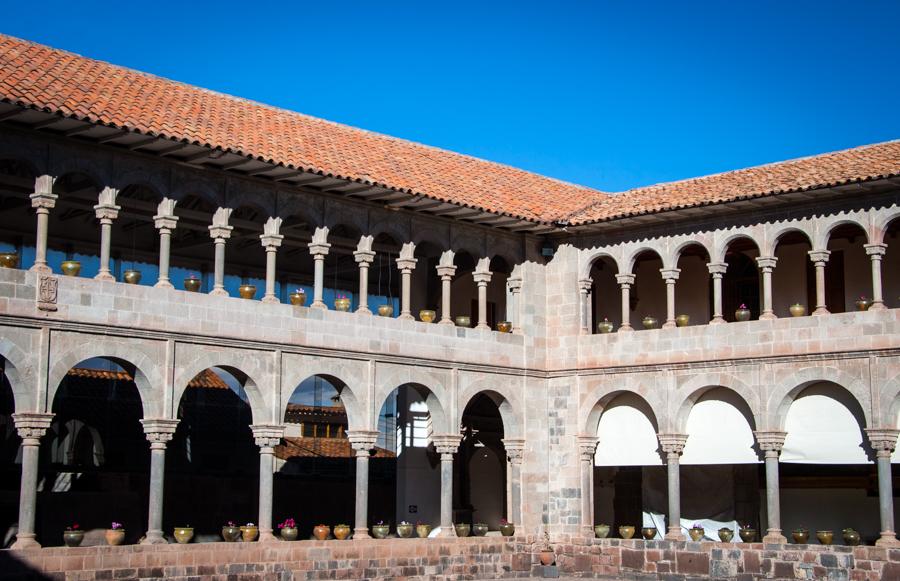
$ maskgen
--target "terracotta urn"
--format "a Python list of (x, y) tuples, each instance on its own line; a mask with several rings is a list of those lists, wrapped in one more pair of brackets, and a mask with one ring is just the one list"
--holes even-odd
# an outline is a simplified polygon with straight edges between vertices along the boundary
[(427, 538), (430, 533), (432, 529), (432, 526), (428, 524), (416, 524), (416, 533), (419, 538)]
[(643, 527), (641, 530), (642, 537), (646, 540), (651, 540), (656, 537), (657, 533), (657, 529), (654, 527)]
[(457, 537), (468, 537), (471, 529), (469, 524), (465, 523), (454, 524), (455, 531)]
[(857, 311), (867, 311), (871, 304), (871, 301), (865, 298), (861, 298), (855, 302), (856, 307)]
[(348, 298), (338, 298), (334, 300), (334, 307), (336, 311), (347, 312), (350, 310), (351, 304), (351, 300)]
[(514, 535), (515, 531), (515, 525), (512, 523), (501, 523), (499, 527), (502, 536), (506, 537), (510, 537)]
[(739, 322), (744, 322), (750, 320), (751, 313), (749, 309), (744, 308), (742, 309), (740, 308), (735, 311), (735, 320)]
[(318, 540), (326, 540), (330, 534), (331, 530), (329, 526), (325, 525), (318, 525), (314, 527), (313, 532), (314, 537)]
[(619, 534), (622, 539), (630, 539), (634, 537), (635, 531), (635, 527), (632, 525), (623, 525), (618, 527)]
[(742, 541), (746, 543), (751, 543), (756, 541), (757, 535), (757, 530), (753, 528), (743, 527), (739, 529), (739, 535)]
[(306, 292), (292, 292), (289, 296), (290, 304), (296, 306), (305, 306), (306, 300)]
[(474, 536), (481, 537), (485, 536), (487, 533), (489, 528), (487, 524), (483, 523), (475, 523), (472, 529)]
[(610, 525), (606, 524), (599, 524), (594, 526), (594, 531), (596, 538), (604, 539), (608, 537), (610, 530)]
[(377, 310), (377, 314), (382, 317), (392, 317), (394, 312), (394, 307), (390, 304), (383, 304), (378, 306)]
[(0, 254), (0, 267), (7, 268), (16, 268), (18, 264), (18, 254), (14, 252), (5, 252)]
[(387, 537), (390, 531), (390, 525), (382, 524), (380, 525), (373, 525), (371, 528), (372, 536), (377, 539), (383, 539)]
[(189, 292), (199, 292), (202, 285), (202, 280), (199, 278), (193, 277), (195, 278), (188, 278), (184, 279), (183, 284), (185, 290)]
[(599, 334), (606, 334), (611, 333), (614, 329), (614, 324), (606, 319), (598, 323), (597, 327)]
[(829, 530), (821, 530), (816, 532), (816, 537), (822, 545), (831, 545), (833, 541), (833, 531)]
[(430, 323), (434, 321), (436, 315), (434, 310), (429, 310), (425, 309), (419, 312), (419, 320), (426, 323)]
[(471, 316), (455, 316), (455, 322), (456, 326), (463, 327), (471, 327)]
[(238, 526), (234, 526), (224, 525), (221, 530), (221, 534), (225, 542), (236, 542), (241, 536), (241, 530)]
[(281, 538), (285, 541), (295, 541), (298, 537), (299, 533), (297, 527), (282, 527), (280, 530), (280, 534)]
[(704, 528), (700, 527), (693, 527), (688, 529), (688, 533), (692, 541), (699, 541), (704, 538), (705, 532)]
[(734, 532), (732, 529), (725, 527), (718, 529), (718, 536), (722, 542), (731, 542), (733, 538)]
[(61, 263), (61, 270), (64, 276), (78, 276), (81, 270), (81, 262), (74, 260), (66, 260)]
[(503, 333), (510, 333), (512, 328), (512, 323), (509, 321), (502, 321), (497, 323), (496, 327), (498, 332)]
[(689, 326), (690, 320), (690, 315), (682, 314), (676, 316), (675, 322), (677, 327), (685, 327)]
[(542, 549), (540, 553), (540, 561), (543, 566), (549, 566), (553, 564), (554, 560), (554, 551), (551, 549)]
[(123, 276), (123, 281), (128, 284), (139, 284), (143, 274), (139, 271), (130, 269), (124, 271)]
[(107, 529), (105, 532), (105, 539), (107, 544), (111, 546), (118, 546), (123, 544), (125, 539), (125, 528), (118, 528), (116, 529)]
[(82, 542), (84, 537), (84, 530), (70, 530), (68, 531), (64, 531), (63, 535), (63, 539), (64, 543), (67, 547), (75, 547), (79, 546)]
[(792, 536), (794, 543), (799, 544), (807, 544), (809, 537), (809, 531), (805, 529), (797, 529), (792, 532)]
[(259, 530), (257, 526), (244, 525), (240, 527), (241, 534), (243, 542), (251, 542), (256, 541), (259, 535)]
[(858, 546), (860, 543), (860, 533), (852, 528), (847, 528), (842, 530), (842, 534), (845, 545), (852, 546)]
[(193, 538), (194, 534), (194, 529), (191, 527), (176, 527), (174, 530), (174, 536), (178, 544), (186, 544), (190, 543)]
[(643, 328), (648, 329), (654, 329), (658, 327), (658, 319), (651, 316), (647, 316), (642, 319)]
[(350, 534), (351, 530), (349, 526), (343, 524), (339, 524), (334, 527), (333, 533), (335, 538), (339, 540), (344, 540), (348, 538)]
[(256, 286), (249, 284), (242, 284), (238, 289), (240, 297), (244, 299), (254, 299), (256, 292)]
[(806, 311), (805, 306), (798, 303), (793, 303), (789, 308), (790, 313), (792, 317), (801, 317), (805, 315)]
[(396, 529), (397, 533), (400, 538), (409, 538), (413, 535), (414, 526), (409, 523), (402, 523), (397, 525)]

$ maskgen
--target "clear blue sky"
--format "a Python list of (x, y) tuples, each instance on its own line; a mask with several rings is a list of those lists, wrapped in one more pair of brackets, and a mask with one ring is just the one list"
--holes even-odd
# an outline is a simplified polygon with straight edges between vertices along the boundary
[(4, 7), (0, 31), (185, 82), (376, 131), (482, 157), (608, 191), (695, 176), (900, 137), (900, 4), (899, 0), (712, 2), (405, 2), (286, 2), (283, 7), (261, 2), (128, 2), (68, 2), (13, 3)]

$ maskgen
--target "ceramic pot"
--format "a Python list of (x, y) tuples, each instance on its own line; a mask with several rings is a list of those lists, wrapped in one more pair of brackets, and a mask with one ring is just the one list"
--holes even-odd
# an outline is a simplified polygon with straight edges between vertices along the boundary
[(331, 530), (329, 526), (325, 525), (316, 525), (313, 530), (313, 534), (316, 539), (321, 541), (327, 539), (330, 534)]
[(553, 564), (554, 560), (554, 551), (551, 549), (543, 549), (540, 553), (540, 561), (543, 566), (549, 566)]
[(225, 542), (236, 542), (241, 536), (241, 529), (236, 526), (223, 526), (221, 530), (221, 534)]
[(419, 317), (420, 321), (427, 323), (430, 323), (434, 321), (436, 315), (434, 310), (420, 310)]
[(789, 307), (790, 314), (794, 317), (801, 317), (805, 315), (806, 311), (805, 306), (798, 303), (795, 303)]
[(472, 530), (473, 534), (478, 537), (482, 537), (486, 535), (488, 531), (488, 526), (484, 523), (475, 523)]
[(456, 326), (463, 327), (471, 327), (471, 316), (455, 316), (455, 322)]
[(512, 328), (511, 322), (507, 321), (502, 321), (497, 323), (496, 327), (498, 332), (503, 333), (510, 333)]
[(257, 526), (241, 526), (240, 529), (243, 542), (252, 542), (257, 540), (259, 534), (259, 530)]
[(193, 538), (194, 534), (194, 529), (191, 527), (176, 527), (174, 530), (174, 536), (178, 544), (185, 544), (190, 543)]
[(432, 526), (427, 524), (417, 524), (416, 527), (416, 533), (419, 538), (427, 538), (430, 533), (432, 529)]
[(702, 528), (691, 528), (687, 530), (692, 541), (698, 541), (703, 538), (705, 534), (705, 530)]
[(686, 327), (690, 324), (690, 319), (689, 315), (683, 314), (676, 316), (675, 322), (677, 327)]
[(398, 536), (401, 538), (411, 538), (414, 528), (412, 524), (406, 523), (408, 524), (398, 524), (396, 528)]
[(349, 537), (351, 530), (349, 526), (345, 525), (338, 525), (334, 527), (333, 533), (335, 538), (339, 540), (344, 540)]
[(334, 307), (336, 311), (347, 312), (350, 310), (351, 304), (351, 300), (348, 298), (340, 298), (334, 300)]
[(79, 261), (71, 260), (66, 260), (61, 263), (61, 270), (64, 276), (78, 276), (80, 272), (81, 268), (81, 264)]
[(500, 524), (499, 528), (502, 536), (506, 537), (510, 537), (514, 535), (515, 531), (515, 525), (512, 523), (508, 523), (504, 524)]
[(604, 524), (594, 525), (594, 531), (596, 538), (604, 539), (608, 537), (610, 530), (610, 525)]
[(255, 285), (246, 284), (242, 284), (238, 289), (240, 297), (244, 299), (253, 299), (256, 293), (256, 289)]
[(654, 329), (658, 327), (658, 319), (654, 317), (648, 316), (642, 319), (642, 324), (645, 329)]
[(722, 542), (731, 542), (733, 538), (734, 532), (732, 529), (727, 528), (723, 527), (718, 530), (718, 536)]
[(856, 301), (856, 307), (857, 311), (867, 311), (872, 302), (867, 299), (861, 299)]
[(306, 300), (306, 293), (292, 292), (289, 296), (290, 304), (296, 306), (305, 306)]
[(819, 542), (824, 545), (831, 545), (833, 541), (833, 531), (829, 530), (821, 530), (816, 532), (816, 536)]
[(184, 289), (189, 292), (199, 292), (202, 285), (202, 280), (199, 278), (186, 278), (183, 282)]
[(757, 535), (757, 530), (750, 528), (740, 528), (739, 531), (739, 535), (743, 542), (747, 543), (751, 543), (756, 541)]
[(377, 311), (378, 315), (382, 317), (392, 317), (394, 312), (394, 307), (390, 304), (383, 304), (378, 306)]
[(117, 546), (122, 545), (125, 539), (125, 529), (120, 528), (118, 529), (107, 529), (105, 532), (105, 539), (107, 544), (111, 546)]
[(471, 529), (469, 524), (462, 523), (460, 524), (455, 524), (454, 526), (457, 537), (468, 537)]
[(387, 537), (390, 531), (389, 525), (375, 525), (371, 527), (372, 536), (377, 539), (383, 539)]
[(618, 528), (621, 539), (630, 539), (634, 536), (635, 532), (635, 527), (631, 525), (623, 525)]
[(299, 533), (297, 527), (282, 527), (280, 530), (280, 534), (281, 538), (285, 541), (295, 541), (298, 537)]
[(137, 270), (133, 270), (129, 269), (124, 271), (123, 276), (123, 281), (128, 284), (139, 284), (142, 277), (142, 273)]
[(800, 529), (792, 531), (792, 535), (794, 543), (799, 544), (807, 544), (809, 537), (809, 531), (804, 529)]
[(642, 537), (646, 540), (651, 540), (657, 536), (657, 529), (654, 527), (643, 527), (641, 530)]
[(858, 546), (860, 543), (860, 533), (851, 528), (847, 528), (842, 531), (843, 540), (845, 545), (852, 546)]
[(63, 536), (64, 544), (68, 547), (75, 547), (79, 546), (82, 542), (84, 537), (84, 531), (78, 530), (74, 531), (64, 531)]
[(598, 323), (597, 327), (599, 334), (606, 334), (611, 333), (614, 329), (613, 323), (607, 320), (605, 320)]
[(735, 320), (739, 322), (744, 322), (750, 320), (751, 313), (749, 309), (737, 309), (735, 312)]
[(7, 252), (3, 253), (0, 253), (0, 267), (7, 268), (16, 268), (18, 264), (18, 254), (14, 252)]

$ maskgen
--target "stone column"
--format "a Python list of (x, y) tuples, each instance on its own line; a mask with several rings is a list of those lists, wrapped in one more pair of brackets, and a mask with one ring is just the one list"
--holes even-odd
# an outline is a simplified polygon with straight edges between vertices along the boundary
[(172, 232), (177, 226), (178, 217), (174, 215), (175, 200), (164, 198), (158, 206), (157, 214), (154, 217), (154, 225), (159, 232), (160, 240), (159, 263), (159, 269), (158, 282), (153, 286), (161, 288), (174, 288), (169, 278), (170, 264), (170, 252), (171, 236)]
[(370, 235), (361, 237), (357, 249), (354, 253), (354, 258), (359, 268), (359, 297), (357, 314), (373, 314), (368, 306), (368, 274), (370, 265), (373, 263), (375, 254), (372, 248), (374, 237)]
[(218, 208), (214, 214), (212, 226), (207, 227), (214, 242), (215, 248), (214, 277), (214, 286), (210, 293), (212, 296), (229, 296), (224, 286), (225, 244), (230, 237), (233, 227), (228, 224), (233, 209), (227, 208)]
[(826, 303), (825, 292), (825, 268), (830, 256), (830, 251), (826, 250), (808, 251), (809, 259), (814, 263), (815, 269), (816, 295), (816, 304), (815, 309), (812, 314), (817, 316), (829, 314)]
[(457, 268), (453, 263), (455, 254), (451, 249), (443, 252), (436, 267), (436, 270), (441, 280), (442, 288), (441, 318), (438, 324), (450, 325), (454, 324), (451, 314), (451, 284)]
[(772, 320), (777, 318), (773, 311), (772, 290), (772, 273), (777, 263), (777, 258), (773, 257), (764, 257), (760, 256), (756, 260), (762, 274), (762, 283), (763, 289), (762, 308), (759, 320)]
[(489, 270), (490, 266), (490, 258), (480, 258), (473, 273), (473, 279), (477, 285), (478, 297), (478, 322), (475, 329), (491, 330), (487, 323), (487, 286), (492, 277), (492, 272)]
[(622, 322), (618, 332), (634, 331), (630, 323), (630, 289), (635, 281), (635, 274), (617, 274), (616, 279), (621, 289), (621, 304)]
[(590, 317), (590, 309), (591, 293), (593, 282), (589, 277), (588, 279), (579, 279), (578, 284), (580, 293), (579, 297), (580, 331), (580, 335), (588, 335), (592, 333)]
[(323, 299), (324, 289), (324, 265), (325, 257), (328, 255), (331, 244), (327, 243), (328, 227), (320, 227), (316, 229), (311, 241), (308, 245), (311, 254), (314, 260), (314, 292), (313, 301), (310, 307), (324, 310), (328, 309)]
[(99, 203), (94, 206), (95, 214), (101, 225), (101, 242), (99, 268), (98, 273), (95, 277), (96, 280), (114, 281), (115, 279), (110, 271), (111, 228), (113, 221), (117, 218), (120, 207), (115, 205), (115, 202), (118, 191), (112, 188), (106, 187), (101, 191), (99, 198)]
[(369, 481), (369, 464), (370, 452), (374, 448), (378, 435), (377, 431), (349, 431), (348, 438), (355, 452), (356, 462), (356, 488), (355, 521), (353, 539), (358, 540), (371, 538), (368, 532), (368, 503)]
[(508, 316), (511, 320), (512, 324), (512, 334), (522, 334), (523, 331), (520, 311), (521, 291), (523, 282), (521, 278), (509, 278), (507, 281), (507, 288), (510, 298), (510, 305), (508, 305)]
[(871, 260), (872, 284), (872, 303), (867, 310), (882, 310), (886, 309), (883, 299), (882, 282), (881, 270), (882, 258), (886, 251), (886, 244), (866, 244), (864, 247)]
[(581, 499), (582, 503), (581, 510), (581, 532), (593, 539), (594, 516), (593, 505), (593, 480), (596, 449), (599, 441), (596, 436), (577, 436), (579, 452), (581, 483)]
[(889, 547), (900, 547), (900, 543), (896, 537), (894, 525), (893, 492), (891, 460), (891, 456), (896, 447), (900, 430), (894, 429), (866, 429), (867, 436), (872, 447), (876, 454), (879, 490), (879, 503), (881, 526), (880, 538), (876, 542), (876, 546)]
[(179, 420), (167, 419), (142, 419), (141, 421), (146, 437), (150, 444), (150, 473), (147, 533), (140, 544), (167, 544), (162, 528), (163, 520), (165, 465), (165, 457), (167, 444), (174, 436)]
[(525, 439), (517, 439), (505, 438), (503, 442), (510, 468), (510, 479), (511, 513), (508, 517), (508, 521), (521, 526), (522, 522), (521, 499), (522, 492), (521, 473), (521, 467), (524, 451)]
[(779, 458), (787, 433), (778, 431), (756, 431), (755, 436), (760, 449), (764, 453), (766, 480), (767, 518), (767, 527), (766, 534), (763, 539), (764, 543), (784, 544), (788, 541), (782, 533), (780, 518)]
[(727, 270), (727, 263), (708, 263), (707, 266), (713, 282), (713, 315), (710, 324), (721, 324), (726, 322), (723, 316), (722, 297), (722, 283), (723, 277)]
[(56, 179), (53, 175), (41, 175), (35, 179), (35, 192), (30, 195), (32, 206), (36, 210), (37, 219), (35, 253), (34, 263), (30, 270), (37, 272), (46, 273), (52, 272), (46, 261), (48, 234), (48, 222), (50, 209), (54, 208), (58, 195), (52, 193), (52, 189)]
[(284, 427), (275, 425), (251, 425), (251, 429), (260, 452), (259, 494), (258, 515), (259, 542), (269, 542), (274, 541), (272, 516), (273, 508), (274, 460), (274, 447), (280, 443), (284, 433)]
[(661, 273), (666, 285), (667, 313), (665, 322), (661, 328), (676, 328), (675, 311), (675, 286), (680, 274), (680, 269), (660, 269)]
[(22, 440), (22, 461), (19, 508), (18, 529), (16, 540), (12, 546), (13, 549), (25, 549), (40, 548), (40, 544), (35, 540), (35, 523), (40, 439), (51, 425), (53, 414), (35, 413), (14, 413), (12, 416), (19, 436)]
[(398, 318), (406, 320), (414, 320), (411, 310), (410, 290), (412, 272), (415, 268), (417, 261), (414, 257), (414, 251), (415, 245), (412, 243), (405, 243), (402, 247), (399, 257), (396, 261), (397, 266), (401, 273), (401, 312)]
[(453, 463), (454, 455), (458, 449), (460, 439), (459, 435), (445, 435), (432, 437), (437, 452), (440, 453), (441, 469), (440, 533), (440, 537), (455, 537), (456, 533), (453, 524)]
[(265, 292), (261, 302), (273, 304), (281, 303), (275, 294), (277, 250), (281, 246), (284, 236), (280, 234), (280, 227), (282, 223), (282, 218), (278, 217), (269, 217), (264, 226), (264, 232), (260, 237), (261, 243), (265, 250), (266, 254), (266, 269)]
[(680, 509), (680, 457), (682, 453), (687, 439), (687, 435), (677, 434), (658, 434), (662, 450), (666, 454), (668, 481), (668, 502), (669, 506), (668, 525), (665, 538), (669, 540), (685, 540), (680, 523), (681, 516)]

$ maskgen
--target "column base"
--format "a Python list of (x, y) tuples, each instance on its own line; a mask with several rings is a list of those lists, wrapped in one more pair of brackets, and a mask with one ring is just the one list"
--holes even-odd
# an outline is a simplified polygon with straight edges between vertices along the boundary
[(35, 272), (41, 274), (52, 274), (52, 269), (46, 264), (34, 264), (28, 271)]
[(670, 321), (668, 320), (662, 325), (661, 329), (667, 329), (676, 328), (676, 322), (673, 320)]
[(354, 528), (353, 533), (353, 540), (361, 540), (369, 539), (373, 538), (369, 535), (367, 526), (360, 528)]
[(664, 537), (666, 540), (679, 541), (685, 541), (686, 539), (685, 535), (682, 532), (680, 527), (670, 527), (666, 533)]
[(634, 331), (633, 327), (629, 324), (624, 324), (619, 327), (618, 332), (632, 332)]
[(710, 325), (725, 324), (726, 320), (721, 316), (715, 316), (709, 323)]
[(441, 319), (438, 323), (439, 325), (452, 326), (456, 324), (450, 319)]
[(491, 330), (490, 327), (486, 324), (480, 324), (476, 325), (475, 329), (482, 330), (490, 331)]
[(12, 545), (10, 549), (17, 550), (39, 549), (41, 546), (35, 539), (35, 533), (22, 533), (17, 535), (16, 540)]
[(170, 281), (166, 280), (160, 280), (153, 286), (156, 288), (162, 288), (173, 289), (174, 287), (172, 283)]
[(778, 318), (774, 313), (770, 312), (767, 313), (765, 312), (760, 315), (759, 320), (774, 320)]
[(356, 310), (356, 314), (365, 315), (372, 315), (372, 311), (367, 307), (361, 306)]
[(457, 536), (454, 528), (452, 525), (448, 527), (440, 527), (440, 531), (437, 536), (439, 538), (454, 538)]
[(274, 535), (272, 530), (266, 531), (260, 530), (258, 540), (258, 542), (263, 543), (273, 543), (278, 541), (278, 538)]
[(327, 305), (323, 302), (322, 301), (316, 302), (314, 301), (310, 306), (311, 309), (327, 310)]
[(146, 545), (155, 545), (168, 544), (168, 542), (163, 535), (163, 533), (160, 529), (159, 531), (148, 531), (145, 536), (140, 542), (139, 544)]
[(827, 308), (823, 307), (818, 307), (813, 311), (812, 315), (815, 316), (819, 316), (831, 314), (830, 313)]
[(782, 533), (782, 529), (768, 529), (767, 534), (763, 537), (762, 542), (766, 544), (787, 544), (787, 539)]
[(875, 543), (876, 546), (881, 547), (895, 548), (900, 547), (900, 542), (896, 537), (894, 531), (882, 531), (881, 536)]
[(415, 320), (413, 316), (410, 314), (402, 314), (397, 317), (399, 321), (400, 320)]
[(94, 278), (95, 280), (111, 282), (115, 282), (115, 277), (111, 273), (107, 272), (102, 272), (97, 274)]
[(870, 305), (867, 310), (870, 311), (876, 310), (875, 311), (887, 310), (887, 307), (882, 303), (884, 302), (878, 302)]
[(225, 296), (225, 297), (229, 296), (228, 292), (224, 289), (214, 289), (208, 293), (211, 296)]
[(268, 296), (264, 296), (261, 300), (262, 303), (271, 304), (280, 304), (281, 302), (276, 296), (272, 295), (266, 295)]

